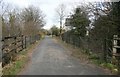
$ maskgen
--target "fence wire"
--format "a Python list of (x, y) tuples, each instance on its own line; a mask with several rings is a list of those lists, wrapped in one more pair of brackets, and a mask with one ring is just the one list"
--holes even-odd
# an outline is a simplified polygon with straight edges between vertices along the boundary
[(62, 40), (66, 42), (67, 43), (71, 44), (76, 47), (78, 47), (82, 49), (86, 52), (88, 53), (92, 53), (97, 54), (97, 55), (101, 60), (105, 60), (106, 61), (111, 62), (112, 54), (112, 39), (97, 39), (89, 36), (81, 37), (78, 35), (71, 34), (69, 31), (62, 34)]

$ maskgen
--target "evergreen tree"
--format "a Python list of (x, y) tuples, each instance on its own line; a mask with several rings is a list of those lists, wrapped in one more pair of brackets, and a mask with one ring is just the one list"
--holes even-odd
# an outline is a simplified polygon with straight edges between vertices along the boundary
[(75, 9), (75, 12), (72, 16), (71, 14), (71, 19), (70, 23), (71, 25), (74, 29), (74, 33), (81, 36), (85, 36), (86, 32), (86, 28), (89, 24), (89, 19), (88, 19), (86, 14), (81, 10), (82, 9), (78, 7), (78, 8)]

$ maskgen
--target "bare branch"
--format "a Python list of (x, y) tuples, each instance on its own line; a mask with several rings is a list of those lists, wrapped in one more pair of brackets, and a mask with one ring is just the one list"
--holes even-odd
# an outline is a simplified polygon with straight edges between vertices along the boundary
[(64, 4), (60, 4), (56, 9), (56, 12), (59, 19), (60, 27), (60, 35), (63, 27), (63, 21), (66, 15), (65, 12), (65, 8), (66, 8)]

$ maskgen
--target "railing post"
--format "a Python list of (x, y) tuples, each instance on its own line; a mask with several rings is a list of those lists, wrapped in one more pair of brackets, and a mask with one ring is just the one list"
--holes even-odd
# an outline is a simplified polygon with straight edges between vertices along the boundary
[(106, 51), (107, 53), (106, 44), (106, 40), (107, 42), (106, 37), (103, 42), (104, 42), (104, 54), (103, 52), (104, 61), (107, 62), (106, 55), (107, 57)]

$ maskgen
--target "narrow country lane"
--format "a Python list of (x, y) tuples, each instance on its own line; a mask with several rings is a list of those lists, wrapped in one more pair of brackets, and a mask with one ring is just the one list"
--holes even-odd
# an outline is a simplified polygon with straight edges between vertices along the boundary
[(88, 66), (88, 65), (81, 62), (77, 59), (73, 57), (72, 57), (65, 51), (69, 51), (62, 46), (54, 39), (50, 37), (45, 37), (45, 39), (41, 41), (39, 45), (35, 48), (32, 54), (30, 63), (28, 65), (24, 70), (24, 71), (21, 72), (20, 75), (104, 75), (109, 73), (106, 73), (103, 69), (96, 67)]

